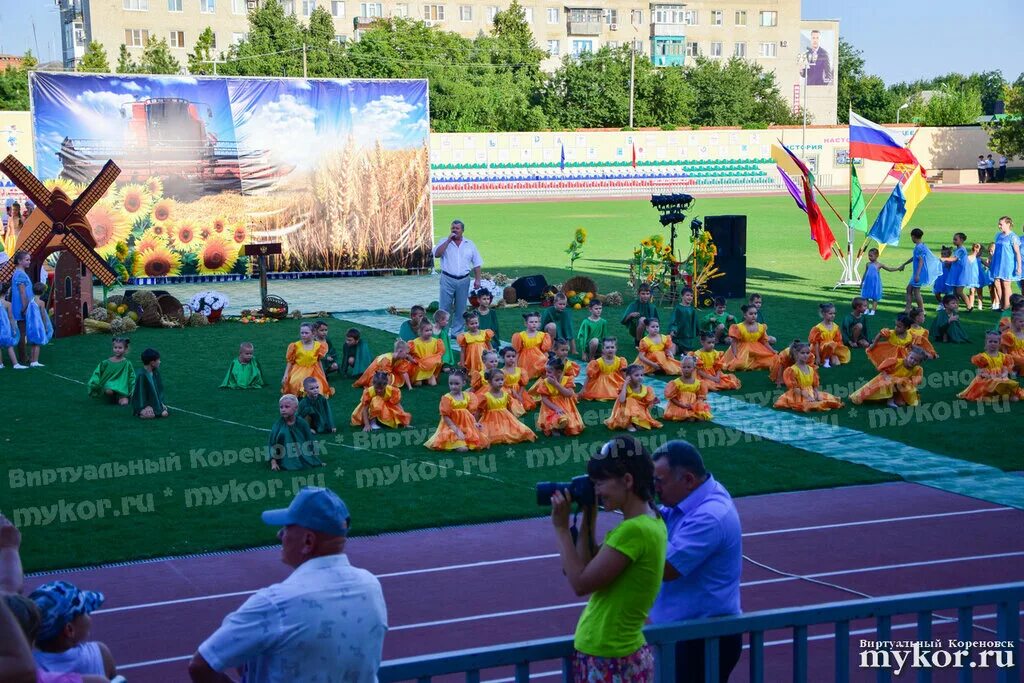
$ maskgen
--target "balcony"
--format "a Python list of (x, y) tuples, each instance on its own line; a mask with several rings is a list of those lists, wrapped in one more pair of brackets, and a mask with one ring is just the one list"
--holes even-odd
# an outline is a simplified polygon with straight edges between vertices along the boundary
[(681, 37), (686, 35), (686, 25), (681, 23), (672, 23), (652, 22), (650, 26), (650, 38), (661, 37)]
[(602, 23), (600, 20), (590, 21), (574, 21), (570, 20), (568, 23), (568, 34), (571, 36), (600, 36), (602, 32)]

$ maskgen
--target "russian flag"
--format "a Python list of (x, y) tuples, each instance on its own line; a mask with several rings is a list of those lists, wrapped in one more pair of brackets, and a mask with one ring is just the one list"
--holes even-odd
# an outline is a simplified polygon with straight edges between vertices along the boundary
[(910, 150), (897, 143), (883, 127), (850, 111), (849, 125), (850, 129), (850, 142), (849, 157), (858, 158), (878, 161), (919, 165), (918, 161)]

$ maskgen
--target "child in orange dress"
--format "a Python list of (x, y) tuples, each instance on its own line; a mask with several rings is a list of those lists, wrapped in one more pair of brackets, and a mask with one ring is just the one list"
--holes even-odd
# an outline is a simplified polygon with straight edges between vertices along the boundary
[[(663, 416), (664, 420), (679, 421), (707, 421), (713, 418), (707, 400), (707, 388), (697, 375), (696, 370), (697, 365), (695, 357), (687, 356), (681, 359), (681, 375), (665, 385), (665, 398), (668, 404), (664, 411)], [(713, 341), (715, 337), (714, 332), (707, 332)]]
[(730, 372), (763, 369), (770, 369), (777, 352), (771, 347), (777, 339), (767, 334), (767, 324), (757, 322), (758, 308), (752, 304), (741, 305), (743, 319), (742, 323), (730, 325), (729, 332), (730, 349), (726, 351), (722, 361), (724, 369)]
[(470, 373), (470, 388), (472, 392), (480, 398), (489, 390), (489, 385), (486, 379), (487, 372), (498, 368), (499, 361), (497, 352), (489, 349), (482, 354), (482, 361), (483, 365), (480, 371), (474, 371)]
[(778, 353), (773, 359), (769, 369), (769, 376), (771, 380), (776, 386), (780, 388), (785, 386), (784, 379), (784, 371), (793, 365), (795, 361), (791, 354), (789, 345)]
[(373, 377), (376, 372), (383, 372), (389, 375), (391, 386), (399, 387), (412, 388), (410, 375), (415, 366), (410, 357), (408, 344), (400, 339), (396, 339), (391, 353), (382, 354), (376, 357), (358, 379), (354, 382), (352, 386), (365, 388), (371, 386)]
[(510, 394), (504, 390), (504, 372), (498, 368), (486, 371), (487, 390), (482, 396), (478, 406), (480, 413), (479, 421), (491, 444), (512, 444), (536, 440), (536, 434), (528, 427), (520, 422), (512, 411), (512, 404), (514, 400)]
[(662, 428), (663, 424), (652, 417), (651, 408), (659, 402), (654, 389), (643, 384), (644, 371), (641, 366), (635, 364), (627, 367), (625, 373), (626, 380), (621, 388), (610, 416), (603, 423), (611, 430), (626, 430), (632, 432), (642, 429)]
[(584, 400), (612, 401), (616, 399), (625, 381), (623, 373), (628, 366), (625, 358), (617, 356), (617, 339), (609, 337), (602, 340), (602, 349), (600, 357), (590, 362), (587, 367), (586, 380), (581, 395)]
[(679, 375), (679, 361), (674, 358), (676, 347), (669, 336), (660, 334), (660, 321), (656, 318), (648, 320), (646, 330), (647, 334), (641, 339), (638, 347), (639, 353), (634, 363), (642, 368), (645, 374), (659, 373), (673, 375)]
[(289, 344), (286, 355), (287, 365), (282, 379), (281, 390), (282, 395), (292, 394), (300, 397), (304, 395), (303, 381), (308, 377), (314, 378), (319, 382), (322, 395), (329, 397), (333, 395), (334, 389), (329, 385), (320, 362), (326, 354), (328, 349), (327, 344), (315, 340), (312, 323), (302, 323), (300, 327), (300, 340)]
[(908, 330), (912, 339), (912, 346), (916, 346), (920, 348), (925, 352), (927, 359), (933, 360), (939, 357), (929, 338), (929, 330), (923, 326), (926, 319), (924, 310), (914, 307), (908, 314), (911, 324)]
[(701, 349), (688, 354), (694, 358), (696, 365), (696, 374), (707, 392), (741, 389), (741, 382), (736, 375), (723, 372), (722, 369), (724, 352), (720, 351), (715, 348), (717, 337), (715, 332), (705, 331), (700, 334)]
[(518, 418), (537, 407), (536, 399), (526, 391), (526, 381), (525, 372), (517, 364), (517, 353), (513, 347), (505, 347), (499, 352), (504, 364), (502, 368), (504, 376), (504, 390), (512, 395), (512, 411)]
[(448, 376), (449, 392), (442, 397), (439, 409), (441, 418), (435, 432), (423, 445), (430, 450), (453, 450), (461, 452), (472, 450), (486, 449), (489, 445), (488, 437), (474, 415), (477, 410), (479, 399), (469, 392), (464, 391), (467, 381), (465, 371), (457, 367)]
[(811, 345), (801, 341), (795, 341), (789, 346), (790, 356), (796, 361), (782, 373), (787, 390), (774, 403), (774, 408), (789, 409), (800, 412), (827, 411), (842, 407), (843, 403), (839, 398), (820, 390), (820, 381), (817, 368), (810, 364), (812, 356)]
[(446, 348), (445, 342), (433, 336), (434, 332), (434, 327), (431, 321), (425, 319), (421, 321), (418, 337), (408, 342), (409, 354), (414, 365), (410, 374), (412, 382), (417, 385), (421, 384), (425, 381), (429, 386), (436, 386), (438, 377), (443, 367), (443, 358)]
[(460, 363), (472, 377), (472, 372), (479, 372), (483, 370), (482, 353), (491, 347), (494, 331), (489, 329), (481, 330), (479, 316), (475, 310), (469, 310), (464, 315), (466, 331), (459, 334), (457, 338), (457, 342), (461, 350), (461, 359)]
[(925, 358), (924, 351), (913, 346), (904, 358), (889, 357), (878, 366), (879, 374), (862, 387), (851, 394), (850, 398), (853, 403), (859, 405), (866, 401), (886, 401), (889, 407), (914, 406), (919, 404), (920, 400), (917, 388), (923, 381), (923, 369), (921, 365)]
[(574, 436), (583, 432), (584, 424), (577, 407), (577, 399), (572, 378), (565, 376), (563, 363), (557, 359), (553, 359), (546, 364), (544, 377), (540, 378), (530, 389), (530, 393), (539, 397), (541, 403), (536, 423), (538, 430), (549, 436), (553, 433), (570, 436)]
[(410, 425), (412, 416), (402, 408), (400, 403), (401, 397), (401, 390), (397, 387), (391, 386), (389, 373), (379, 371), (374, 373), (372, 380), (372, 386), (364, 389), (360, 401), (351, 414), (351, 426), (357, 427), (361, 426), (363, 431), (377, 430), (383, 426), (391, 428), (406, 427)]
[(985, 351), (972, 357), (970, 362), (978, 368), (976, 376), (965, 390), (958, 394), (958, 398), (971, 401), (993, 401), (1005, 397), (1014, 402), (1019, 401), (1024, 395), (1024, 391), (1016, 380), (1010, 378), (1010, 373), (1014, 367), (1012, 359), (1000, 350), (1001, 337), (998, 331), (986, 332)]
[(570, 348), (570, 341), (563, 338), (556, 338), (553, 343), (552, 350), (554, 357), (562, 361), (564, 366), (564, 374), (570, 376), (575, 381), (581, 372), (581, 368), (579, 364), (569, 358)]
[(819, 306), (819, 311), (822, 321), (811, 329), (808, 340), (818, 365), (824, 368), (836, 366), (850, 362), (851, 356), (851, 350), (843, 343), (841, 327), (835, 323), (836, 312), (835, 305), (831, 303), (824, 303)]
[(544, 376), (546, 364), (548, 360), (547, 352), (551, 349), (552, 339), (544, 332), (539, 330), (540, 324), (540, 315), (534, 312), (529, 312), (523, 315), (526, 328), (525, 331), (516, 332), (513, 336), (511, 342), (518, 355), (518, 365), (524, 370), (527, 381)]
[(913, 338), (909, 331), (912, 323), (909, 317), (904, 314), (899, 314), (896, 319), (894, 329), (883, 328), (876, 336), (873, 342), (866, 350), (866, 354), (878, 370), (884, 361), (891, 358), (902, 359), (907, 355), (913, 344)]
[(1011, 324), (1011, 328), (1003, 332), (1001, 336), (1001, 350), (1014, 362), (1014, 372), (1018, 375), (1024, 375), (1024, 312), (1018, 312), (1013, 315)]

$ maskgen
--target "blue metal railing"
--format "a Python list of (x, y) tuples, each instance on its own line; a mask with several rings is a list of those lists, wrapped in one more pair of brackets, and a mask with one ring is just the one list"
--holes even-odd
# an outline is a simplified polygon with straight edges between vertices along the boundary
[[(802, 683), (808, 680), (808, 628), (823, 625), (833, 627), (827, 637), (834, 638), (834, 682), (845, 683), (850, 679), (850, 651), (851, 621), (874, 619), (874, 628), (855, 631), (877, 641), (892, 640), (893, 616), (915, 615), (914, 637), (900, 636), (896, 640), (931, 641), (933, 623), (956, 624), (958, 641), (998, 641), (1010, 644), (1002, 660), (992, 659), (984, 669), (972, 667), (973, 650), (956, 668), (959, 683), (971, 683), (976, 670), (989, 682), (994, 674), (998, 683), (1020, 682), (1020, 603), (1024, 601), (1024, 582), (949, 591), (920, 593), (755, 612), (732, 617), (697, 620), (647, 627), (644, 634), (657, 655), (657, 682), (668, 683), (676, 680), (675, 644), (679, 641), (703, 639), (705, 644), (705, 682), (718, 683), (719, 639), (736, 634), (747, 634), (750, 682), (765, 682), (765, 632), (791, 629), (792, 681)], [(570, 681), (574, 641), (570, 636), (389, 661), (380, 668), (379, 683), (413, 680), (428, 683), (436, 676), (462, 675), (467, 683), (479, 683), (482, 670), (513, 667), (515, 683), (529, 683), (531, 664), (560, 660), (563, 681)], [(865, 661), (876, 670), (879, 683), (891, 681), (895, 660), (879, 651), (853, 664), (863, 666)], [(995, 605), (995, 629), (977, 633), (974, 621), (974, 607)], [(909, 659), (904, 671), (915, 671), (918, 683), (931, 681), (931, 668), (913, 668)], [(956, 617), (934, 615), (938, 610), (956, 610)], [(783, 680), (778, 672), (773, 672), (767, 680)]]

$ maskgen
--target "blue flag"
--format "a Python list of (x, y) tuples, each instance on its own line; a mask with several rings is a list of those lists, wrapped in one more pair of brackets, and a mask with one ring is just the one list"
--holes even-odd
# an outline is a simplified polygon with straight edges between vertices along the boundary
[(906, 212), (906, 201), (901, 187), (898, 183), (867, 234), (867, 235), (881, 244), (892, 245), (897, 245), (899, 241), (901, 232), (903, 219)]
[(565, 154), (564, 145), (563, 143), (561, 147), (560, 164), (560, 170), (564, 171), (565, 165)]

